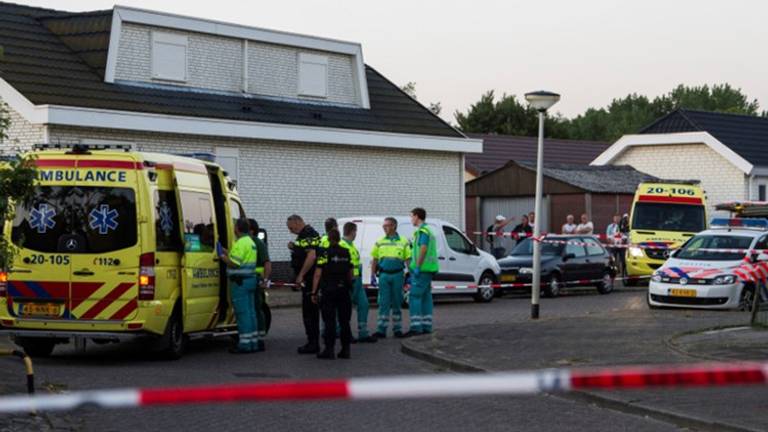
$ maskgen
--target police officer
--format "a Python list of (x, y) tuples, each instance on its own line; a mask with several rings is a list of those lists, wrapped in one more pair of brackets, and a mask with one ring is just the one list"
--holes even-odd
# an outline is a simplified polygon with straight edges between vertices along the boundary
[(319, 310), (317, 304), (313, 302), (311, 297), (313, 286), (313, 274), (320, 240), (320, 236), (315, 229), (305, 223), (301, 216), (295, 214), (288, 217), (287, 224), (289, 231), (297, 236), (295, 242), (289, 242), (288, 246), (291, 251), (291, 264), (296, 277), (295, 282), (296, 286), (300, 287), (302, 292), (302, 316), (308, 343), (298, 348), (299, 354), (314, 354), (319, 352)]
[(416, 229), (413, 239), (410, 265), (411, 283), (409, 298), (410, 326), (409, 331), (403, 336), (408, 337), (432, 332), (432, 319), (433, 303), (431, 287), (432, 278), (439, 270), (436, 238), (431, 228), (425, 223), (426, 217), (426, 211), (422, 208), (416, 208), (411, 211), (411, 222)]
[[(268, 288), (272, 270), (267, 244), (259, 237), (260, 228), (258, 222), (253, 219), (249, 219), (250, 231), (250, 235), (256, 246), (257, 250), (257, 264), (255, 269), (257, 277), (257, 289), (255, 295), (255, 307), (257, 319), (257, 328), (259, 336), (262, 337), (266, 335), (266, 318), (265, 314), (266, 302), (266, 298), (265, 289)], [(264, 342), (261, 338), (259, 344), (261, 348)]]
[(256, 282), (255, 271), (257, 259), (257, 253), (256, 246), (249, 235), (249, 222), (244, 219), (239, 219), (235, 225), (235, 235), (237, 239), (234, 244), (231, 251), (224, 248), (220, 248), (220, 259), (227, 264), (227, 275), (229, 280), (230, 294), (236, 317), (239, 337), (237, 346), (230, 349), (230, 353), (250, 353), (264, 350), (259, 345), (259, 340), (256, 325), (256, 315), (254, 305), (255, 300)]
[(323, 249), (330, 247), (328, 236), (328, 234), (330, 231), (335, 229), (338, 230), (338, 223), (335, 218), (329, 217), (324, 221), (325, 234), (321, 237), (320, 244), (320, 248)]
[(395, 337), (402, 337), (402, 317), (401, 306), (403, 299), (404, 270), (411, 253), (409, 241), (397, 233), (397, 220), (391, 216), (384, 219), (383, 228), (385, 235), (376, 241), (371, 252), (373, 258), (371, 267), (372, 275), (372, 284), (376, 285), (376, 278), (378, 274), (378, 300), (379, 306), (377, 331), (373, 336), (377, 338), (386, 338), (387, 330), (391, 316), (393, 330)]
[[(334, 348), (336, 336), (336, 322), (340, 324), (341, 331), (340, 338), (342, 347), (338, 354), (339, 358), (350, 359), (350, 346), (352, 338), (350, 323), (351, 315), (351, 296), (354, 276), (352, 262), (349, 250), (339, 245), (340, 237), (338, 230), (333, 229), (328, 232), (329, 247), (323, 249), (317, 261), (317, 266), (314, 274), (312, 298), (313, 303), (320, 304), (325, 330), (324, 335), (325, 349), (316, 356), (322, 359), (335, 359)], [(320, 293), (322, 294), (322, 298), (318, 299)]]
[(357, 309), (358, 332), (358, 337), (357, 342), (364, 343), (374, 343), (378, 340), (369, 334), (367, 325), (368, 321), (369, 303), (367, 295), (362, 283), (362, 269), (359, 252), (354, 244), (357, 233), (357, 224), (350, 222), (346, 222), (343, 228), (343, 237), (339, 245), (349, 251), (353, 269), (354, 280), (353, 284), (352, 303)]

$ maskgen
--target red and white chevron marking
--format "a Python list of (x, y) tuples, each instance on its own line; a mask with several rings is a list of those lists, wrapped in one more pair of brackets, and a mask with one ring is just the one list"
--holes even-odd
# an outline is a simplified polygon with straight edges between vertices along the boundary
[(555, 369), (535, 371), (456, 375), (444, 374), (342, 379), (335, 380), (240, 384), (138, 389), (102, 390), (43, 395), (0, 397), (0, 413), (17, 413), (35, 411), (68, 411), (87, 405), (107, 409), (177, 405), (246, 402), (344, 400), (385, 400), (510, 395), (526, 395), (587, 390), (612, 390), (668, 388), (715, 387), (768, 384), (768, 363), (716, 364), (624, 367), (593, 369)]

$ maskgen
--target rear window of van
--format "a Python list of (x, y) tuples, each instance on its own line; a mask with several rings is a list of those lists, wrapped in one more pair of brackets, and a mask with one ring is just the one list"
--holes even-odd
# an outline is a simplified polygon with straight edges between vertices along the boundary
[(75, 253), (104, 253), (131, 247), (137, 243), (137, 226), (136, 199), (134, 190), (129, 188), (66, 186), (39, 186), (29, 204), (17, 207), (12, 230), (12, 241), (17, 246), (40, 252)]

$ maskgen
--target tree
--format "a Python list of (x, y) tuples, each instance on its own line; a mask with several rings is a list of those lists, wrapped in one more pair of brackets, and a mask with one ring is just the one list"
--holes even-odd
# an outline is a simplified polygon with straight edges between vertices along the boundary
[[(418, 101), (416, 90), (416, 82), (410, 81), (400, 88), (401, 90), (407, 94), (412, 98), (417, 101)], [(438, 115), (442, 112), (442, 106), (440, 102), (430, 102), (428, 108), (433, 114)]]
[[(0, 196), (0, 223), (13, 219), (15, 203), (27, 203), (33, 195), (37, 174), (33, 156), (29, 155), (8, 154), (4, 156), (0, 154)], [(8, 269), (16, 253), (16, 249), (9, 240), (2, 233), (0, 228), (0, 270)], [(6, 104), (0, 101), (0, 150), (7, 150), (8, 131), (11, 123), (9, 111)]]

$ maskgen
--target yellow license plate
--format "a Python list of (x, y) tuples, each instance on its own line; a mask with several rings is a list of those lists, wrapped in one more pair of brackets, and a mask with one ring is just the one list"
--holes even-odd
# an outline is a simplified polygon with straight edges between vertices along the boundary
[(61, 311), (61, 305), (53, 303), (25, 303), (21, 305), (22, 309), (22, 316), (35, 316), (58, 317)]
[(516, 280), (516, 276), (514, 275), (501, 275), (500, 279), (502, 283), (503, 282), (513, 282)]
[(690, 289), (671, 289), (670, 288), (669, 293), (671, 296), (680, 297), (696, 297), (696, 290)]

